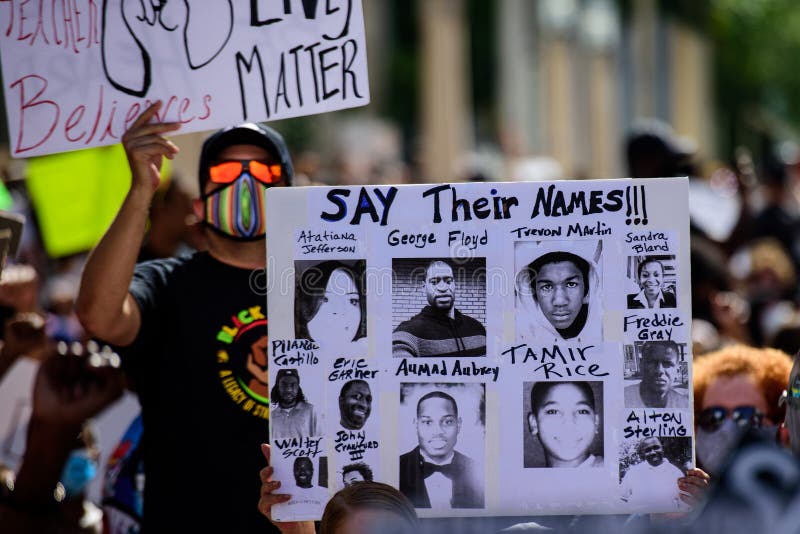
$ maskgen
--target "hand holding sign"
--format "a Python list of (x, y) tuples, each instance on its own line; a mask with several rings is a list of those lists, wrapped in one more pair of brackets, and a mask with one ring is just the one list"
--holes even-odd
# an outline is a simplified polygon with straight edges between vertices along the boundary
[(277, 522), (273, 521), (271, 513), (272, 506), (275, 504), (288, 502), (292, 495), (272, 493), (281, 487), (281, 482), (273, 479), (274, 469), (269, 465), (270, 461), (270, 446), (267, 444), (262, 444), (261, 449), (268, 465), (259, 472), (261, 481), (260, 498), (258, 504), (259, 511), (281, 530), (282, 533), (296, 533), (300, 534), (306, 532), (313, 533), (315, 531), (313, 522)]
[(145, 187), (151, 196), (159, 186), (162, 157), (172, 159), (179, 150), (175, 144), (163, 137), (165, 133), (177, 130), (181, 125), (177, 123), (160, 123), (150, 124), (150, 120), (157, 114), (163, 104), (159, 100), (146, 109), (136, 120), (122, 138), (123, 145), (132, 171), (132, 177), (131, 190)]

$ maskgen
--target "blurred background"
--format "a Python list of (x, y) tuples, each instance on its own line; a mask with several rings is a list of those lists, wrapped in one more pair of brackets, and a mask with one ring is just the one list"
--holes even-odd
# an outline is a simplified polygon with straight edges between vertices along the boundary
[[(663, 176), (691, 176), (693, 343), (695, 355), (735, 342), (774, 346), (793, 354), (800, 345), (797, 269), (800, 264), (800, 148), (800, 73), (790, 61), (800, 55), (800, 5), (791, 0), (364, 0), (372, 104), (363, 108), (276, 122), (292, 150), (299, 184), (373, 184), (448, 181), (518, 181)], [(7, 265), (0, 280), (0, 320), (24, 311), (44, 316), (47, 336), (70, 341), (86, 337), (72, 311), (84, 257), (106, 229), (129, 187), (129, 172), (120, 146), (21, 160), (9, 158), (5, 110), (0, 118), (0, 209), (24, 214), (28, 220), (16, 264)], [(197, 195), (197, 160), (204, 133), (175, 136), (181, 152), (166, 172), (168, 176), (155, 198), (141, 260), (203, 248), (202, 235), (192, 217), (190, 199)], [(0, 421), (0, 462), (14, 466), (21, 448), (16, 420), (5, 411)], [(30, 368), (20, 378), (7, 375), (2, 386), (25, 390), (34, 373)]]

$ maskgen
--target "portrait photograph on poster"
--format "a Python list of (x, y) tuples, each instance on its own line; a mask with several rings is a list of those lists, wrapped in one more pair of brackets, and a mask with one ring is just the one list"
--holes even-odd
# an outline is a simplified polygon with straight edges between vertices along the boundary
[[(277, 371), (275, 383), (271, 392), (271, 432), (273, 438), (293, 438), (302, 439), (322, 435), (323, 431), (322, 422), (318, 414), (318, 408), (308, 400), (301, 385), (302, 379), (298, 370), (293, 368), (282, 368)], [(315, 391), (313, 385), (308, 391)]]
[(689, 386), (686, 342), (679, 344), (674, 341), (654, 341), (636, 342), (632, 345), (625, 345), (625, 366), (624, 370), (625, 386), (624, 393), (626, 408), (680, 408), (685, 409), (689, 407)]
[(418, 508), (450, 509), (455, 508), (483, 508), (485, 503), (484, 495), (485, 465), (485, 389), (483, 384), (425, 383), (402, 383), (400, 389), (400, 406), (403, 423), (409, 424), (408, 439), (402, 441), (409, 450), (399, 456), (399, 490)]
[(293, 480), (285, 486), (293, 498), (289, 501), (290, 505), (314, 509), (324, 506), (330, 497), (327, 480), (327, 462), (325, 457), (321, 457), (316, 460), (306, 456), (294, 457), (293, 463)]
[(515, 278), (517, 339), (534, 343), (550, 343), (554, 341), (577, 340), (585, 339), (597, 341), (602, 340), (602, 275), (601, 268), (602, 240), (587, 240), (583, 241), (547, 241), (515, 243)]
[(629, 256), (627, 269), (631, 287), (636, 288), (627, 295), (627, 309), (650, 309), (657, 308), (673, 309), (677, 307), (676, 294), (675, 255), (663, 256), (650, 255), (648, 256)]
[(676, 480), (684, 475), (691, 465), (692, 459), (692, 439), (687, 437), (659, 437), (651, 436), (638, 439), (632, 439), (624, 441), (620, 450), (620, 473), (621, 499), (635, 509), (643, 509), (656, 503), (666, 503), (675, 511), (686, 511), (688, 506), (680, 499), (680, 494)]
[(486, 355), (486, 258), (418, 258), (402, 259), (394, 258), (392, 262), (392, 318), (393, 322), (392, 355), (397, 358), (408, 357), (481, 357)]
[(366, 462), (356, 462), (345, 465), (341, 470), (341, 482), (340, 487), (347, 487), (358, 482), (371, 482), (375, 480), (371, 467)]
[(295, 338), (300, 339), (307, 339), (315, 342), (321, 351), (347, 356), (361, 356), (367, 353), (367, 303), (364, 280), (366, 264), (365, 260), (332, 260), (322, 261), (296, 260), (295, 265)]
[(600, 467), (604, 466), (603, 451), (604, 444), (603, 423), (603, 381), (555, 381), (551, 382), (523, 382), (523, 411), (526, 415), (523, 429), (524, 468), (575, 468)]

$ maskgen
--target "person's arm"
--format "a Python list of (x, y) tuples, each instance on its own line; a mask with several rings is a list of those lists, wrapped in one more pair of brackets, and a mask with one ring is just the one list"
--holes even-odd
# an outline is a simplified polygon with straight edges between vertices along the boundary
[(313, 521), (295, 522), (278, 522), (273, 520), (271, 514), (271, 509), (273, 505), (287, 502), (292, 498), (287, 494), (278, 494), (272, 493), (281, 487), (280, 481), (273, 480), (272, 477), (274, 471), (273, 467), (269, 465), (270, 461), (270, 446), (262, 443), (261, 448), (268, 465), (260, 471), (261, 486), (260, 495), (258, 506), (259, 511), (273, 523), (284, 534), (315, 534), (315, 529)]
[(164, 138), (163, 134), (178, 129), (179, 123), (148, 124), (161, 107), (161, 102), (157, 102), (145, 110), (136, 120), (122, 138), (132, 175), (130, 189), (116, 217), (99, 243), (90, 254), (83, 272), (80, 289), (76, 303), (76, 312), (84, 328), (92, 335), (114, 344), (122, 346), (129, 345), (135, 339), (141, 325), (140, 311), (135, 301), (128, 291), (139, 251), (143, 239), (150, 203), (160, 181), (160, 173), (163, 156), (172, 159), (179, 149), (172, 142)]
[(56, 504), (53, 493), (64, 465), (84, 421), (93, 416), (121, 395), (123, 388), (122, 372), (114, 366), (119, 357), (111, 353), (104, 355), (80, 356), (70, 353), (49, 356), (41, 365), (34, 384), (32, 414), (28, 429), (27, 443), (22, 465), (16, 478), (14, 490), (8, 500), (0, 504), (0, 523), (11, 532), (40, 532), (53, 523)]

